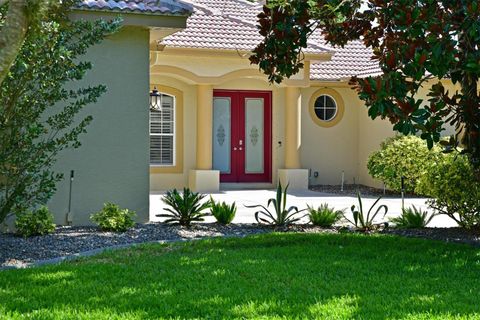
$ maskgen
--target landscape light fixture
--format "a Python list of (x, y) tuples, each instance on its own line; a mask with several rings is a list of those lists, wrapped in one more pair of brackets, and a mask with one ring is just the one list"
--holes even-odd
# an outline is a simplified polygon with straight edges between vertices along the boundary
[(155, 86), (154, 88), (150, 93), (150, 110), (157, 111), (161, 111), (162, 105), (162, 94), (160, 93), (159, 92)]

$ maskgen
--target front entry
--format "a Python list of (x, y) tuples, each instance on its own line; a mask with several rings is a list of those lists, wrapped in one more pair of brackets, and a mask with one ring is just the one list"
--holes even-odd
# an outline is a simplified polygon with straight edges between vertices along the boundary
[(271, 114), (271, 92), (265, 91), (238, 91), (214, 90), (213, 107), (213, 170), (220, 170), (220, 182), (271, 182), (272, 135)]

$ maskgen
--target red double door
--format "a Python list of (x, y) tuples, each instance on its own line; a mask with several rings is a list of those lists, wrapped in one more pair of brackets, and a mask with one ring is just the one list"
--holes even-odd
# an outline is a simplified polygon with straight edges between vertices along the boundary
[(240, 91), (214, 90), (213, 109), (213, 169), (221, 171), (220, 182), (271, 182), (272, 135), (271, 92), (265, 91)]

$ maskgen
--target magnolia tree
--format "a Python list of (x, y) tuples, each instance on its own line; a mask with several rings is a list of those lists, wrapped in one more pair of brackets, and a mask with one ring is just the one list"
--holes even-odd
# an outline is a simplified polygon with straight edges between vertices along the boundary
[[(270, 81), (278, 83), (298, 72), (303, 66), (303, 51), (306, 47), (308, 37), (314, 32), (321, 32), (328, 43), (334, 46), (344, 46), (348, 41), (361, 40), (372, 52), (372, 60), (378, 63), (382, 71), (381, 76), (362, 78), (353, 77), (350, 82), (366, 105), (370, 118), (388, 118), (396, 131), (406, 134), (420, 134), (430, 148), (438, 141), (446, 123), (455, 126), (458, 134), (445, 144), (448, 150), (456, 148), (460, 143), (478, 172), (480, 167), (480, 101), (478, 89), (480, 70), (480, 3), (476, 0), (322, 0), (298, 0), (280, 1), (269, 1), (258, 18), (260, 34), (265, 38), (255, 49), (249, 61), (257, 65), (268, 76)], [(454, 92), (448, 91), (441, 82), (448, 78), (461, 89)], [(428, 101), (423, 101), (417, 93), (423, 86), (428, 92)]]
[(0, 62), (0, 84), (4, 79), (18, 54), (27, 34), (27, 31), (37, 28), (48, 9), (54, 6), (58, 6), (60, 2), (45, 0), (0, 0)]
[(82, 87), (77, 83), (93, 65), (81, 59), (89, 47), (100, 42), (105, 36), (114, 32), (119, 28), (119, 21), (108, 22), (102, 21), (93, 22), (69, 21), (67, 15), (74, 2), (70, 0), (63, 0), (60, 5), (47, 11), (44, 18), (34, 28), (27, 30), (25, 39), (12, 65), (0, 86), (0, 223), (11, 213), (20, 212), (37, 205), (45, 203), (55, 191), (55, 184), (62, 177), (51, 169), (60, 151), (66, 148), (75, 148), (80, 145), (79, 136), (84, 133), (92, 117), (77, 118), (77, 114), (88, 104), (95, 102), (107, 89), (102, 85)]

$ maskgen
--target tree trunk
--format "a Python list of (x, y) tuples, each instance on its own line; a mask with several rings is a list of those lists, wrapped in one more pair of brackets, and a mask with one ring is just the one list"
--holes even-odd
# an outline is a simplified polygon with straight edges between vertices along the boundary
[[(465, 126), (465, 132), (462, 143), (469, 151), (471, 164), (472, 164), (478, 180), (480, 181), (480, 101), (478, 91), (478, 76), (469, 72), (464, 72), (463, 76), (460, 82), (461, 86), (461, 90), (463, 97), (462, 105), (463, 113), (463, 119)], [(463, 56), (460, 60), (464, 62), (468, 55), (475, 52), (475, 41), (466, 31), (459, 36), (459, 46)]]
[(9, 7), (6, 16), (4, 25), (1, 29), (0, 34), (0, 84), (3, 82), (21, 47), (25, 38), (28, 27), (27, 6), (27, 0), (16, 0), (9, 2)]

